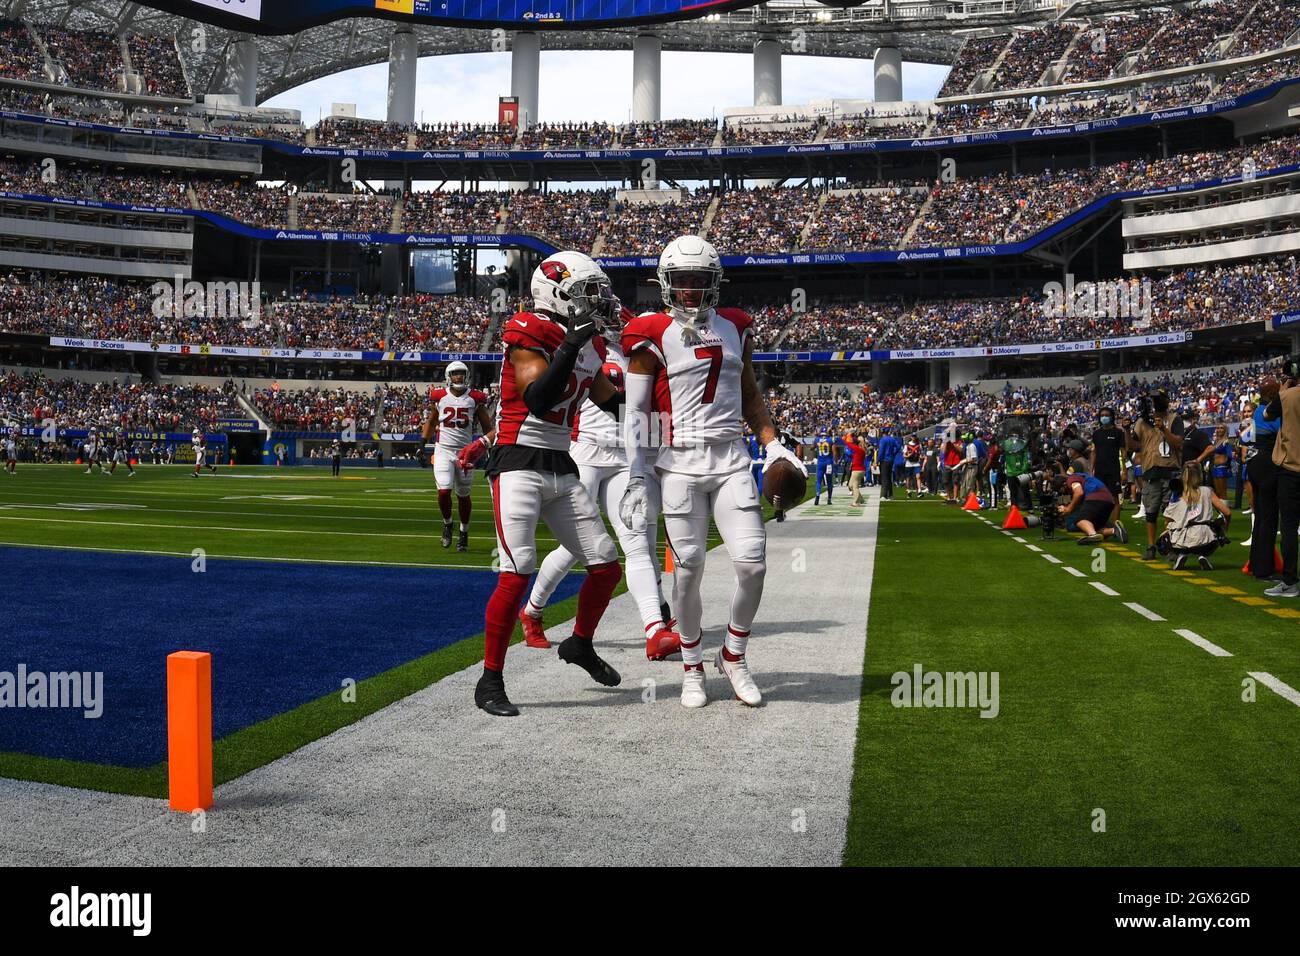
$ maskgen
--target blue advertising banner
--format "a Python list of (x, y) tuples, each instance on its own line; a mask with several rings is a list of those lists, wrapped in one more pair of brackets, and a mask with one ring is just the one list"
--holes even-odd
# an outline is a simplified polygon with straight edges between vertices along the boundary
[(316, 25), (350, 17), (377, 17), (441, 25), (536, 27), (558, 28), (587, 26), (604, 27), (619, 24), (685, 19), (717, 10), (755, 5), (759, 0), (154, 0), (153, 5), (197, 19), (257, 32), (281, 34), (295, 33)]

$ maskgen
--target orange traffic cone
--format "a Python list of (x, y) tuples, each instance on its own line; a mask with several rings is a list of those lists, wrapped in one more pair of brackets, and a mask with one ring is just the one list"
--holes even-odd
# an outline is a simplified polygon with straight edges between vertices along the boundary
[[(1277, 574), (1283, 571), (1283, 563), (1279, 548), (1275, 548), (1274, 559), (1274, 569)], [(1247, 574), (1251, 574), (1249, 558), (1242, 568), (1242, 573)]]
[(674, 573), (675, 568), (671, 546), (667, 546), (665, 549), (664, 568), (664, 573)]
[(970, 511), (980, 511), (981, 509), (978, 499), (975, 493), (971, 492), (961, 510)]
[(1013, 504), (1007, 517), (1002, 527), (1005, 530), (1024, 530), (1028, 528), (1022, 515), (1017, 506)]

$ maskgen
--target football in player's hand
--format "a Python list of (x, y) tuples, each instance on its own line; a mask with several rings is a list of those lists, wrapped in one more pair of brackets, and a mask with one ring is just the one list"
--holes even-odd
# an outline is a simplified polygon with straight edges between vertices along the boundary
[(763, 475), (763, 495), (775, 507), (785, 510), (792, 508), (803, 500), (807, 491), (807, 475), (804, 469), (785, 459), (781, 459), (772, 463)]

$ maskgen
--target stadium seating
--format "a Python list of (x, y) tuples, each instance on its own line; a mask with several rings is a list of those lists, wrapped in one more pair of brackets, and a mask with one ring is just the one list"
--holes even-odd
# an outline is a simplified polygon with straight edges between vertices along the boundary
[(217, 419), (230, 416), (237, 403), (232, 382), (221, 386), (162, 384), (139, 380), (132, 384), (121, 382), (89, 382), (71, 378), (50, 378), (36, 373), (12, 371), (0, 374), (0, 422), (9, 422), (18, 426), (43, 428), (52, 423), (56, 428), (116, 428), (187, 433), (194, 428), (212, 428)]

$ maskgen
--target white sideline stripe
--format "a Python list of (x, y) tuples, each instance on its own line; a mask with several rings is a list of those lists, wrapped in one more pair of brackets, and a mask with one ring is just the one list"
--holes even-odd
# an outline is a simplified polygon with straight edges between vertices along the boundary
[[(454, 570), (459, 569), (493, 571), (498, 569), (491, 566), (404, 562), (391, 562), (250, 555), (218, 554), (206, 551), (205, 558), (292, 563), (425, 568)], [(0, 547), (28, 548), (61, 551), (100, 552), (107, 553), (181, 557), (191, 559), (195, 556), (191, 552), (178, 552), (154, 550), (105, 548), (40, 544), (21, 542), (0, 541)], [(585, 573), (585, 569), (579, 564), (571, 573)]]
[(1021, 537), (1013, 535), (1013, 540), (1019, 543), (1023, 544), (1027, 544), (1027, 541)]
[(1044, 553), (1040, 555), (1046, 560), (1054, 564), (1063, 564), (1062, 560), (1050, 554)]
[(1099, 582), (1093, 581), (1089, 584), (1107, 596), (1119, 596), (1118, 592)]
[(345, 536), (438, 540), (441, 535), (429, 534), (401, 534), (369, 532), (326, 531), (298, 529), (270, 529), (264, 528), (127, 522), (116, 522), (67, 519), (43, 517), (37, 518), (31, 517), (0, 516), (0, 520), (48, 523), (83, 524), (93, 524), (99, 526), (108, 526), (246, 533)]
[(1192, 631), (1187, 629), (1175, 629), (1174, 633), (1182, 637), (1197, 646), (1202, 648), (1215, 657), (1232, 657), (1233, 655), (1223, 648), (1204, 638)]
[(1295, 705), (1300, 707), (1300, 692), (1270, 674), (1266, 672), (1248, 672), (1250, 676), (1266, 686), (1277, 694)]
[(1013, 532), (1012, 532), (1008, 530), (1003, 530), (1000, 532), (1007, 536), (1011, 536), (1014, 537)]
[(1157, 622), (1164, 622), (1166, 619), (1152, 611), (1139, 604), (1131, 602), (1125, 602), (1125, 606), (1149, 620)]
[(1086, 574), (1073, 567), (1064, 564), (1063, 568), (1066, 572), (1077, 578), (1087, 578)]
[[(412, 521), (442, 519), (435, 506), (416, 512), (407, 517), (388, 517), (361, 515), (314, 515), (306, 512), (246, 511), (237, 511), (221, 509), (198, 509), (157, 508), (151, 505), (128, 504), (112, 501), (92, 501), (77, 504), (87, 506), (104, 506), (104, 510), (115, 508), (144, 509), (153, 514), (174, 514), (272, 518), (317, 519), (328, 521), (346, 521), (391, 522), (409, 525)], [(58, 511), (67, 509), (59, 504), (44, 504), (37, 502), (15, 502), (26, 509)], [(472, 515), (469, 523), (494, 526), (494, 518)]]
[(1036, 545), (1030, 544), (1026, 544), (1026, 547), (1031, 551), (1037, 553), (1042, 553), (1042, 549)]

